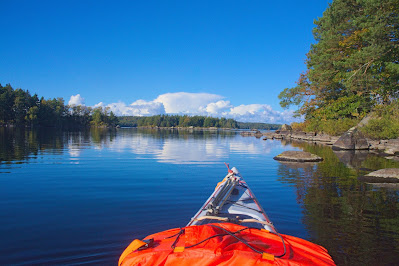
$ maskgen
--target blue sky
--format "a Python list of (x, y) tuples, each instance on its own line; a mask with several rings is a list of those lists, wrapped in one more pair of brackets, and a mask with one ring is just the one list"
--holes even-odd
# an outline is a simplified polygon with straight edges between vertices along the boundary
[(62, 97), (68, 102), (73, 95), (71, 103), (93, 106), (108, 106), (113, 110), (122, 114), (148, 115), (158, 113), (185, 113), (232, 117), (241, 120), (265, 122), (289, 122), (291, 113), (280, 108), (277, 96), (284, 88), (294, 86), (299, 74), (305, 70), (304, 60), (313, 40), (312, 32), (314, 19), (321, 16), (330, 1), (320, 0), (294, 1), (105, 1), (12, 1), (0, 0), (1, 20), (0, 24), (2, 40), (0, 44), (0, 84), (10, 83), (15, 88), (26, 89), (46, 98)]

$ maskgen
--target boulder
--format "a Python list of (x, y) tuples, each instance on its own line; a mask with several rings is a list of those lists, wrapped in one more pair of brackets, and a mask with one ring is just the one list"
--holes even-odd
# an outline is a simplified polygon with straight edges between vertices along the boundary
[(282, 125), (280, 130), (283, 131), (291, 131), (292, 129), (292, 127), (291, 126), (287, 124), (284, 124)]
[(388, 168), (386, 169), (381, 169), (370, 173), (362, 177), (359, 177), (360, 180), (372, 183), (399, 183), (399, 168)]
[(392, 148), (388, 148), (384, 150), (384, 153), (390, 155), (394, 155), (398, 153), (399, 153), (399, 151), (396, 149)]
[(361, 127), (367, 125), (371, 119), (374, 119), (375, 117), (373, 113), (370, 113), (364, 117), (358, 124), (357, 127)]
[(360, 131), (356, 128), (351, 128), (351, 129), (344, 133), (333, 145), (333, 149), (340, 150), (365, 150), (369, 149), (369, 145), (366, 139)]
[(399, 148), (399, 139), (391, 139), (387, 141), (387, 144), (391, 146), (394, 146)]
[(387, 140), (387, 142), (385, 144), (385, 148), (386, 148), (384, 152), (388, 154), (395, 155), (399, 155), (399, 139), (389, 139), (391, 140)]
[(257, 138), (260, 138), (264, 135), (262, 133), (258, 131), (259, 132), (257, 132), (253, 135)]
[(263, 133), (264, 138), (269, 139), (273, 139), (274, 137), (274, 133), (272, 132), (267, 132)]
[(274, 157), (274, 159), (280, 161), (299, 162), (319, 162), (323, 160), (324, 159), (316, 155), (312, 154), (308, 152), (298, 151), (284, 151), (284, 152)]
[(280, 130), (278, 131), (275, 132), (282, 135), (287, 135), (291, 134), (291, 131), (283, 130)]

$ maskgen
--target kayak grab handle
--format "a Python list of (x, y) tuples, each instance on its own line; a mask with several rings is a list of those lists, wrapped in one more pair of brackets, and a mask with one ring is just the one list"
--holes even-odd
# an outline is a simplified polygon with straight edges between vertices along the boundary
[(232, 173), (234, 172), (230, 169), (229, 164), (225, 163), (224, 163), (226, 166), (228, 170), (228, 173)]
[(236, 221), (240, 223), (258, 223), (271, 226), (275, 226), (270, 222), (257, 220), (255, 219), (242, 219), (242, 220), (225, 217), (212, 216), (206, 215), (208, 216), (204, 216), (194, 219), (194, 221), (199, 221), (209, 219), (213, 220), (217, 220), (226, 222), (233, 221), (233, 222)]

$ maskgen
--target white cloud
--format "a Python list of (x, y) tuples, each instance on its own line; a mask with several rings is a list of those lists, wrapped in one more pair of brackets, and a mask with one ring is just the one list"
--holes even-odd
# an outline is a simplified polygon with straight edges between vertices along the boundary
[(275, 123), (289, 123), (300, 120), (293, 118), (293, 111), (284, 111), (282, 112), (273, 110), (271, 106), (266, 104), (252, 104), (248, 105), (242, 105), (232, 108), (227, 116), (243, 122), (252, 122)]
[[(92, 107), (107, 107), (117, 115), (132, 116), (148, 116), (162, 114), (179, 114), (200, 115), (231, 118), (241, 122), (285, 123), (289, 123), (304, 120), (300, 118), (293, 118), (293, 111), (277, 111), (267, 104), (253, 104), (233, 106), (230, 101), (222, 99), (225, 97), (216, 94), (202, 93), (195, 93), (179, 92), (177, 93), (168, 93), (160, 95), (155, 99), (151, 101), (137, 100), (128, 105), (123, 102), (105, 104), (101, 102)], [(69, 104), (77, 105), (84, 104), (84, 99), (78, 94), (71, 97)]]
[(109, 108), (109, 110), (113, 112), (117, 115), (130, 116), (145, 116), (156, 115), (165, 113), (164, 107), (162, 103), (158, 103), (153, 101), (148, 102), (143, 100), (138, 100), (127, 106), (124, 102), (113, 103), (106, 105), (102, 102), (101, 102), (93, 106), (94, 108), (99, 107), (103, 107)]
[(272, 108), (268, 105), (255, 104), (251, 104), (249, 105), (242, 105), (235, 107), (230, 110), (230, 114), (233, 115), (238, 115), (242, 116), (247, 115), (252, 115), (259, 112), (260, 111), (265, 110), (269, 110)]
[(82, 95), (78, 94), (76, 95), (72, 95), (69, 100), (68, 105), (73, 106), (85, 105), (85, 99), (80, 96)]
[(93, 107), (93, 108), (102, 107), (102, 108), (106, 106), (105, 105), (103, 102), (102, 102), (95, 104)]
[(181, 114), (195, 114), (206, 107), (210, 103), (223, 99), (224, 97), (219, 95), (206, 93), (194, 93), (180, 92), (176, 93), (168, 93), (160, 95), (153, 101), (156, 102), (163, 103), (166, 113)]
[(223, 100), (219, 101), (210, 103), (206, 106), (205, 111), (210, 115), (215, 115), (220, 116), (225, 115), (229, 112), (227, 111), (233, 107), (230, 103), (229, 101), (224, 101)]
[(128, 107), (136, 113), (135, 115), (139, 116), (152, 115), (161, 114), (165, 114), (165, 108), (163, 104), (158, 102), (152, 101), (147, 102), (143, 100), (139, 100), (134, 102)]

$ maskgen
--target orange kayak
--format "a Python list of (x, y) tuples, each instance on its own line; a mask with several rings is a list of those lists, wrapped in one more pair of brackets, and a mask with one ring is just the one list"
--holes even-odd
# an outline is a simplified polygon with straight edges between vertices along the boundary
[(176, 228), (149, 235), (142, 240), (136, 239), (127, 247), (120, 257), (118, 265), (187, 265), (192, 266), (201, 265), (336, 265), (325, 248), (305, 240), (289, 235), (279, 234), (259, 203), (247, 184), (235, 168), (232, 168), (227, 175), (216, 187), (214, 192), (186, 226), (181, 228)]

